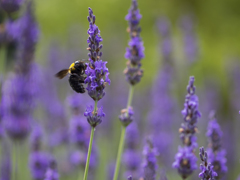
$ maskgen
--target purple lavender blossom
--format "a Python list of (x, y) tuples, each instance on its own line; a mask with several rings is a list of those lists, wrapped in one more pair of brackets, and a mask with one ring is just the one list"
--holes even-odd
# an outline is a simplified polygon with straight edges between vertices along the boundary
[(50, 165), (47, 170), (45, 176), (44, 180), (59, 180), (59, 174), (58, 174), (56, 161), (53, 159), (52, 159), (50, 163)]
[(194, 170), (197, 169), (197, 157), (194, 155), (193, 150), (191, 147), (179, 147), (178, 150), (178, 152), (175, 157), (175, 161), (172, 166), (177, 169), (178, 169), (178, 173), (180, 174), (183, 179), (185, 179), (190, 175), (191, 175)]
[(132, 107), (128, 107), (128, 109), (122, 109), (121, 111), (121, 115), (119, 116), (119, 120), (120, 120), (123, 126), (127, 127), (133, 120), (133, 115), (134, 113)]
[(188, 94), (187, 94), (185, 99), (184, 108), (182, 111), (182, 113), (185, 123), (181, 125), (180, 131), (179, 129), (181, 139), (184, 145), (189, 146), (193, 146), (195, 149), (197, 146), (196, 138), (195, 134), (197, 130), (196, 125), (198, 118), (202, 116), (201, 115), (198, 109), (198, 98), (195, 94), (194, 77), (190, 77), (189, 84), (187, 87), (187, 90)]
[(102, 117), (105, 117), (105, 112), (104, 114), (103, 109), (102, 107), (98, 109), (97, 110), (94, 114), (94, 107), (92, 106), (88, 106), (86, 109), (86, 110), (84, 114), (85, 117), (87, 117), (87, 120), (89, 124), (93, 127), (95, 127), (102, 122)]
[(212, 165), (210, 164), (212, 163), (208, 163), (208, 155), (206, 151), (205, 152), (203, 147), (202, 147), (199, 149), (200, 151), (199, 155), (201, 160), (203, 163), (200, 164), (201, 174), (200, 172), (199, 176), (201, 179), (202, 180), (215, 180), (215, 178), (217, 175), (217, 174), (214, 170)]
[(148, 139), (146, 145), (144, 147), (143, 154), (145, 157), (143, 164), (143, 176), (145, 180), (155, 180), (156, 178), (157, 161), (156, 156), (158, 155), (158, 151), (157, 150), (153, 145), (151, 141), (151, 140)]
[(181, 20), (181, 26), (183, 33), (184, 47), (185, 55), (188, 61), (190, 62), (194, 62), (198, 56), (198, 44), (196, 36), (194, 30), (193, 23), (193, 19), (189, 16), (183, 16)]
[(2, 9), (3, 9), (8, 13), (12, 13), (19, 10), (24, 1), (22, 0), (0, 0), (0, 5)]
[(105, 94), (104, 90), (107, 82), (110, 86), (109, 72), (107, 67), (106, 66), (107, 62), (101, 60), (102, 52), (99, 50), (101, 50), (103, 46), (99, 43), (103, 41), (100, 35), (100, 31), (96, 25), (95, 22), (96, 18), (91, 8), (89, 8), (89, 14), (88, 19), (89, 23), (89, 27), (88, 31), (89, 37), (87, 41), (88, 42), (88, 46), (89, 54), (88, 53), (90, 63), (86, 63), (87, 67), (85, 71), (85, 73), (87, 76), (85, 80), (85, 84), (88, 84), (87, 88), (89, 96), (95, 101), (99, 101)]
[(130, 34), (131, 39), (128, 44), (130, 46), (126, 49), (125, 58), (129, 59), (127, 63), (127, 67), (124, 71), (125, 77), (126, 75), (126, 80), (132, 85), (139, 83), (143, 74), (143, 70), (139, 68), (141, 68), (141, 59), (144, 58), (144, 48), (142, 40), (140, 37), (141, 28), (139, 26), (139, 22), (142, 16), (139, 12), (138, 5), (136, 0), (132, 0), (132, 5), (125, 19), (128, 21), (129, 26), (128, 31)]
[(228, 169), (226, 165), (227, 160), (226, 157), (226, 152), (225, 150), (221, 148), (221, 139), (223, 134), (221, 130), (220, 126), (217, 121), (215, 117), (215, 113), (212, 111), (210, 114), (210, 118), (213, 119), (209, 122), (208, 126), (208, 130), (206, 134), (208, 138), (209, 144), (209, 148), (207, 149), (209, 160), (209, 161), (213, 166), (214, 171), (218, 174), (216, 178), (217, 180), (222, 178), (226, 173)]
[(180, 137), (184, 146), (183, 148), (179, 147), (179, 151), (176, 155), (175, 157), (175, 161), (173, 164), (173, 168), (176, 168), (183, 179), (185, 179), (197, 168), (197, 164), (196, 163), (197, 159), (195, 155), (194, 154), (194, 150), (197, 146), (196, 138), (195, 134), (197, 130), (196, 123), (197, 123), (197, 119), (201, 116), (200, 112), (198, 110), (198, 98), (195, 94), (194, 77), (190, 77), (189, 84), (187, 87), (187, 90), (188, 94), (186, 96), (184, 106), (184, 110), (183, 108), (182, 113), (184, 120), (184, 122), (179, 130), (180, 134)]
[(127, 180), (133, 180), (132, 176), (130, 176), (132, 175), (128, 176)]

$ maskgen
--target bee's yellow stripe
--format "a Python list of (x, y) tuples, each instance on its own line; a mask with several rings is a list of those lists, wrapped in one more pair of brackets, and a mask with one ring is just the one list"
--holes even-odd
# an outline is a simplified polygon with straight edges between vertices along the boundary
[(75, 67), (75, 63), (72, 63), (69, 68), (71, 70), (75, 70), (74, 65)]

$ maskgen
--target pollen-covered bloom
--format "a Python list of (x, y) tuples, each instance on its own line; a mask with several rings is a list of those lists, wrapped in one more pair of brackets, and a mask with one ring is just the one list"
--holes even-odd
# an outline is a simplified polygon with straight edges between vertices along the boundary
[(89, 37), (87, 41), (88, 43), (88, 48), (89, 52), (88, 54), (90, 63), (86, 63), (87, 67), (85, 71), (85, 73), (87, 76), (85, 80), (86, 85), (87, 83), (87, 88), (89, 96), (95, 101), (99, 101), (105, 94), (104, 90), (107, 82), (110, 86), (109, 72), (107, 67), (106, 66), (107, 62), (102, 60), (101, 59), (102, 54), (101, 50), (103, 46), (99, 44), (102, 40), (102, 39), (100, 35), (100, 31), (96, 25), (95, 22), (96, 18), (91, 8), (89, 8), (89, 14), (88, 19), (89, 23), (89, 27), (88, 31)]
[(127, 65), (127, 68), (123, 71), (126, 76), (126, 80), (132, 85), (139, 83), (143, 74), (143, 70), (141, 68), (141, 59), (144, 58), (144, 48), (142, 40), (140, 36), (141, 29), (139, 26), (139, 22), (142, 16), (139, 12), (138, 5), (136, 0), (132, 0), (132, 4), (128, 14), (127, 15), (125, 19), (127, 20), (129, 25), (128, 30), (130, 34), (130, 38), (131, 38), (128, 44), (130, 46), (126, 48), (125, 58), (128, 59)]
[(213, 166), (214, 171), (219, 175), (216, 178), (217, 180), (222, 178), (226, 173), (228, 169), (226, 165), (227, 160), (225, 156), (226, 156), (226, 152), (221, 146), (221, 139), (223, 134), (221, 130), (220, 126), (217, 121), (215, 117), (215, 114), (212, 112), (210, 115), (211, 120), (208, 125), (208, 130), (206, 135), (208, 136), (209, 147), (207, 150), (209, 161)]
[(104, 114), (103, 109), (102, 107), (97, 109), (95, 113), (94, 111), (94, 107), (92, 106), (88, 106), (86, 109), (86, 110), (84, 114), (85, 117), (87, 117), (87, 120), (89, 124), (93, 127), (95, 127), (102, 122), (102, 117), (105, 117), (105, 112)]
[(158, 155), (158, 151), (157, 150), (154, 146), (152, 142), (148, 139), (143, 151), (143, 155), (145, 156), (143, 164), (143, 175), (145, 180), (155, 180), (156, 178), (157, 161), (156, 156)]
[(208, 162), (208, 155), (206, 151), (205, 152), (203, 147), (202, 147), (199, 149), (200, 151), (199, 155), (202, 162), (200, 165), (201, 173), (200, 172), (199, 176), (201, 179), (202, 180), (215, 180), (215, 178), (217, 175), (217, 174), (214, 170), (212, 164)]
[(128, 107), (128, 109), (122, 109), (121, 111), (121, 115), (119, 115), (119, 120), (121, 121), (122, 125), (126, 127), (127, 126), (133, 121), (133, 115), (134, 113), (132, 107)]
[(197, 157), (194, 155), (193, 150), (192, 148), (188, 147), (179, 147), (178, 152), (175, 157), (175, 161), (172, 166), (177, 169), (178, 169), (178, 172), (183, 179), (185, 179), (190, 175), (191, 175), (193, 171), (197, 168)]
[(0, 0), (0, 5), (2, 9), (3, 9), (8, 13), (12, 13), (19, 10), (24, 1), (25, 0)]

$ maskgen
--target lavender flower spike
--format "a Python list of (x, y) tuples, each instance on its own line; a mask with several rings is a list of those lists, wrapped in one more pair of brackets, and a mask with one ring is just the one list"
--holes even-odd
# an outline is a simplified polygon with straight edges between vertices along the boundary
[(202, 147), (199, 149), (200, 151), (199, 155), (201, 160), (203, 163), (200, 164), (201, 174), (200, 172), (199, 176), (201, 179), (202, 180), (215, 180), (215, 178), (217, 175), (217, 174), (214, 170), (212, 165), (210, 164), (212, 163), (208, 163), (208, 156), (206, 150), (205, 152), (203, 147)]
[(131, 174), (127, 179), (129, 180), (133, 180)]
[(8, 13), (12, 13), (19, 10), (22, 4), (23, 4), (23, 0), (0, 0), (0, 7), (1, 7)]
[(215, 117), (215, 113), (213, 110), (210, 114), (210, 118), (211, 120), (208, 125), (208, 130), (206, 135), (208, 136), (209, 146), (209, 147), (207, 150), (209, 158), (209, 162), (214, 166), (214, 171), (216, 171), (218, 175), (216, 178), (218, 180), (222, 178), (226, 173), (228, 169), (226, 165), (227, 160), (225, 156), (226, 156), (226, 152), (223, 148), (222, 150), (221, 144), (222, 132), (220, 126), (217, 121)]
[(125, 58), (130, 60), (127, 63), (127, 68), (123, 71), (126, 76), (126, 80), (132, 85), (139, 83), (143, 74), (143, 70), (139, 68), (141, 68), (141, 59), (144, 58), (144, 49), (142, 40), (140, 37), (141, 28), (139, 26), (139, 22), (142, 16), (139, 12), (138, 6), (136, 0), (132, 0), (132, 5), (130, 9), (129, 8), (129, 13), (127, 14), (126, 19), (128, 22), (129, 26), (128, 31), (130, 34), (131, 39), (128, 44), (130, 46), (126, 49)]
[(198, 98), (195, 94), (194, 77), (190, 77), (189, 84), (187, 87), (187, 90), (188, 94), (187, 94), (185, 99), (184, 108), (182, 111), (184, 122), (179, 130), (181, 139), (184, 147), (179, 147), (179, 150), (175, 157), (175, 161), (172, 166), (177, 169), (182, 178), (185, 179), (197, 168), (197, 159), (195, 155), (194, 154), (194, 150), (197, 146), (196, 138), (195, 134), (197, 130), (196, 123), (197, 123), (197, 119), (201, 116), (199, 111), (198, 110)]
[(144, 180), (155, 180), (156, 178), (157, 161), (156, 157), (158, 154), (157, 150), (153, 145), (151, 141), (148, 138), (147, 143), (144, 148), (143, 154), (145, 155), (145, 159), (143, 165), (143, 172)]
[(89, 27), (88, 31), (89, 37), (87, 41), (88, 43), (88, 48), (89, 52), (88, 54), (90, 63), (86, 63), (87, 67), (85, 71), (87, 77), (85, 80), (85, 84), (88, 84), (87, 88), (89, 96), (95, 101), (99, 101), (105, 94), (104, 90), (107, 83), (110, 85), (109, 72), (107, 67), (106, 66), (107, 62), (101, 60), (102, 53), (101, 50), (103, 46), (99, 44), (102, 40), (102, 39), (100, 35), (100, 31), (96, 25), (95, 22), (96, 18), (91, 8), (89, 8), (89, 14), (88, 19), (89, 23)]
[(43, 180), (59, 180), (59, 175), (57, 171), (57, 167), (56, 162), (53, 158), (50, 163), (49, 169), (48, 167), (45, 177), (45, 179)]

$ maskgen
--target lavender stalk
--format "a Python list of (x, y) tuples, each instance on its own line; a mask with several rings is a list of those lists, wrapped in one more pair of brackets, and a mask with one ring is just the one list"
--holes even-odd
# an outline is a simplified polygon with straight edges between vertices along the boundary
[(133, 118), (133, 111), (131, 106), (134, 90), (134, 85), (140, 82), (141, 78), (143, 74), (143, 70), (141, 68), (141, 60), (144, 56), (144, 49), (142, 40), (140, 36), (140, 33), (141, 29), (139, 26), (139, 22), (142, 16), (139, 12), (138, 5), (136, 0), (132, 0), (132, 4), (127, 15), (125, 19), (128, 21), (129, 26), (127, 30), (129, 32), (131, 40), (129, 42), (129, 46), (126, 50), (125, 57), (127, 59), (129, 59), (127, 63), (127, 67), (124, 71), (125, 77), (126, 75), (126, 81), (130, 83), (130, 87), (127, 105), (126, 109), (123, 109), (119, 118), (122, 124), (121, 136), (120, 139), (116, 163), (114, 175), (114, 180), (117, 180), (118, 178), (119, 171), (120, 167), (122, 154), (124, 146), (126, 127), (132, 122)]
[(105, 94), (104, 90), (107, 83), (110, 85), (109, 72), (107, 67), (106, 66), (107, 61), (102, 61), (101, 58), (102, 54), (101, 50), (103, 46), (99, 43), (103, 41), (100, 35), (100, 31), (96, 25), (95, 23), (96, 19), (95, 15), (93, 15), (93, 12), (91, 8), (89, 8), (89, 14), (88, 19), (89, 23), (89, 27), (88, 31), (89, 37), (87, 41), (88, 42), (88, 46), (87, 50), (89, 50), (88, 57), (89, 55), (89, 63), (86, 63), (86, 68), (85, 73), (87, 76), (84, 82), (87, 84), (87, 88), (86, 88), (90, 97), (95, 101), (95, 103), (94, 107), (92, 106), (87, 107), (86, 111), (84, 114), (87, 118), (88, 123), (91, 125), (91, 135), (89, 145), (87, 158), (84, 175), (84, 180), (87, 180), (89, 166), (92, 147), (92, 144), (94, 135), (95, 127), (102, 122), (102, 118), (103, 116), (104, 118), (105, 114), (102, 109), (103, 108), (97, 108), (97, 102), (103, 98)]

